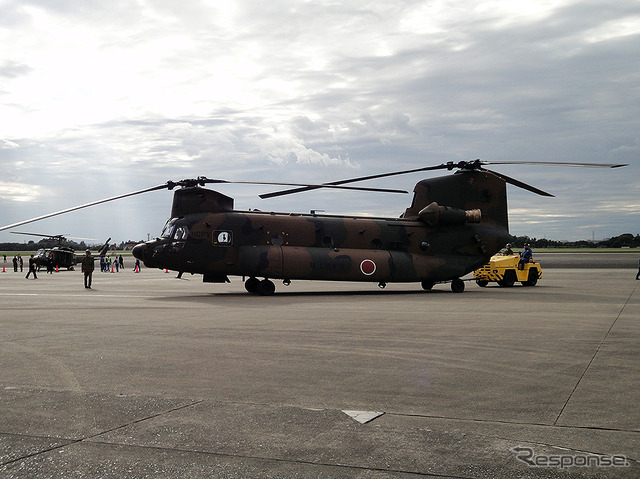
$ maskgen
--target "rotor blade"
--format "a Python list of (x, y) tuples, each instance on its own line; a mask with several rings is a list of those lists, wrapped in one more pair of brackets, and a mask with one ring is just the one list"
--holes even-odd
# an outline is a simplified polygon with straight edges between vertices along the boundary
[(356, 182), (392, 176), (424, 171), (449, 168), (449, 164), (443, 164), (435, 166), (425, 167), (415, 169), (392, 172), (366, 176), (330, 182), (319, 185), (308, 185), (298, 188), (290, 189), (259, 195), (260, 198), (265, 199), (274, 197), (287, 195), (295, 193), (308, 191), (321, 188), (330, 187), (334, 187), (348, 183)]
[(108, 198), (77, 206), (51, 213), (27, 220), (23, 221), (0, 227), (0, 231), (8, 229), (37, 221), (59, 215), (73, 211), (89, 207), (119, 199), (144, 193), (167, 188), (167, 183), (162, 185), (159, 185), (149, 188)]
[(616, 168), (628, 166), (628, 164), (597, 163), (568, 162), (531, 161), (503, 161), (505, 162), (484, 161), (480, 160), (480, 164), (485, 165), (538, 165), (557, 166), (580, 167), (603, 168)]
[(313, 189), (318, 188), (327, 188), (351, 190), (380, 192), (397, 193), (407, 194), (409, 192), (405, 190), (380, 188), (358, 187), (341, 186), (328, 184), (316, 185), (317, 184), (294, 183), (272, 182), (236, 181), (216, 181), (219, 182), (237, 184), (273, 185), (290, 186), (295, 186), (309, 188)]
[(65, 238), (68, 236), (64, 235), (51, 235), (41, 234), (26, 232), (19, 232), (13, 231), (9, 233), (16, 234), (25, 235), (36, 236), (46, 238), (58, 239), (59, 238)]
[(498, 173), (492, 170), (482, 169), (482, 171), (488, 172), (495, 175), (502, 179), (508, 183), (539, 195), (544, 196), (551, 197), (555, 196), (551, 194), (532, 186), (510, 177), (501, 173)]

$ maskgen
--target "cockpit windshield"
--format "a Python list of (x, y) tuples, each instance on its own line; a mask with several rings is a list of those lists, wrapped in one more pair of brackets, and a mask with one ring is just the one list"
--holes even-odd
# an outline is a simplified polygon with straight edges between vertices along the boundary
[(179, 225), (178, 223), (179, 219), (170, 219), (166, 224), (163, 230), (161, 237), (164, 238), (170, 238), (176, 241), (186, 241), (189, 233), (189, 230), (187, 226), (183, 224)]
[(163, 238), (170, 238), (173, 234), (174, 230), (174, 226), (176, 219), (169, 219), (166, 223), (163, 229), (161, 236)]

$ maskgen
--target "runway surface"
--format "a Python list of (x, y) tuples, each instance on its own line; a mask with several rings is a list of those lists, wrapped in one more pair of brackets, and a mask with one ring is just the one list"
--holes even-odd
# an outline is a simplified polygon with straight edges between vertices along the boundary
[(547, 267), (537, 287), (481, 288), (468, 281), (465, 293), (454, 295), (446, 284), (424, 293), (418, 285), (389, 285), (383, 290), (370, 283), (293, 282), (288, 288), (279, 283), (274, 297), (249, 296), (238, 277), (227, 285), (204, 284), (199, 277), (145, 269), (141, 272), (94, 273), (94, 290), (83, 289), (81, 272), (41, 273), (36, 281), (10, 271), (0, 274), (0, 478), (114, 477), (192, 478), (201, 477), (275, 478), (280, 477), (408, 478), (421, 477), (483, 478), (542, 477), (640, 477), (640, 281), (634, 281), (637, 259), (625, 269)]

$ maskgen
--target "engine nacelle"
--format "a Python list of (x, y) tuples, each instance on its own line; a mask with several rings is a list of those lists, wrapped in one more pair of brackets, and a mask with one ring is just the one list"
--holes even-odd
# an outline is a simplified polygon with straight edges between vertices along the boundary
[(423, 221), (430, 226), (435, 226), (440, 224), (449, 225), (471, 223), (480, 223), (481, 219), (481, 209), (464, 210), (445, 206), (440, 206), (435, 202), (433, 202), (421, 210), (418, 215), (419, 219)]

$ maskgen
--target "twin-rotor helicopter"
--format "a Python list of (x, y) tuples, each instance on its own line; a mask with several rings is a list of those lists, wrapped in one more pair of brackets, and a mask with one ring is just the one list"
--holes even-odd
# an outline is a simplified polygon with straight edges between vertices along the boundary
[[(463, 276), (482, 266), (512, 238), (508, 228), (506, 184), (510, 184), (540, 195), (554, 196), (537, 188), (502, 174), (486, 169), (485, 165), (510, 164), (531, 164), (610, 168), (625, 166), (621, 164), (534, 162), (491, 162), (475, 160), (443, 163), (439, 165), (354, 178), (316, 185), (223, 180), (201, 177), (176, 181), (66, 209), (3, 227), (0, 231), (42, 219), (126, 197), (162, 189), (175, 190), (171, 212), (160, 237), (136, 245), (131, 253), (148, 267), (202, 275), (204, 283), (228, 283), (230, 276), (241, 276), (248, 292), (268, 296), (275, 292), (274, 280), (282, 280), (286, 286), (293, 280), (365, 281), (384, 287), (388, 283), (420, 283), (423, 289), (431, 290), (436, 283), (450, 283), (453, 292), (464, 292)], [(234, 199), (204, 186), (212, 184), (233, 183), (292, 186), (296, 188), (259, 195), (263, 199), (323, 188), (394, 192), (407, 192), (400, 190), (346, 186), (356, 182), (430, 170), (458, 170), (451, 175), (421, 180), (414, 186), (412, 202), (398, 218), (266, 212), (234, 210)]]

